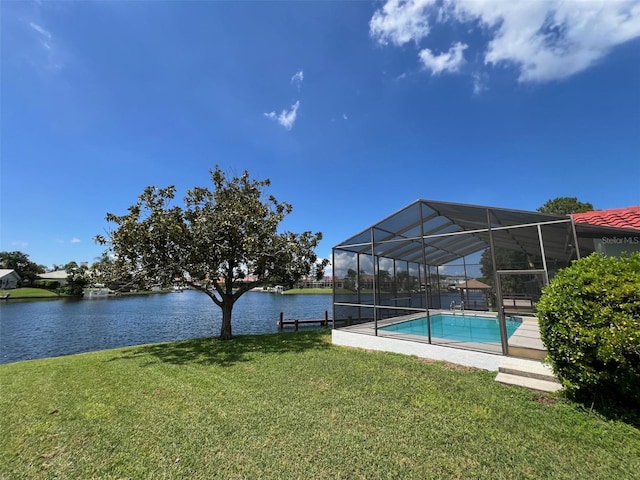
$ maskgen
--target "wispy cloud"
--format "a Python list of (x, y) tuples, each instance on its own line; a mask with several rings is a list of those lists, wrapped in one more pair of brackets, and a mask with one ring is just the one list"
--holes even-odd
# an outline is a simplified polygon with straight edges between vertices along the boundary
[(291, 78), (291, 84), (292, 84), (297, 87), (298, 90), (300, 90), (301, 85), (304, 79), (304, 75), (303, 70), (298, 70)]
[(432, 72), (432, 75), (437, 75), (444, 72), (455, 72), (459, 70), (464, 61), (463, 51), (468, 47), (468, 45), (457, 42), (448, 50), (450, 51), (435, 56), (430, 49), (424, 49), (419, 52), (419, 57), (424, 67)]
[(24, 57), (28, 59), (31, 65), (41, 71), (51, 71), (56, 72), (62, 70), (64, 67), (68, 56), (64, 49), (61, 47), (60, 42), (51, 31), (45, 27), (42, 20), (32, 21), (22, 20), (25, 30), (29, 35), (30, 41), (24, 43)]
[(478, 95), (487, 89), (487, 74), (477, 72), (472, 75), (473, 81), (473, 91), (474, 95)]
[(78, 237), (74, 237), (69, 240), (67, 240), (60, 238), (57, 239), (56, 242), (57, 243), (61, 245), (68, 244), (66, 243), (76, 244), (81, 243), (81, 239), (77, 238)]
[(613, 0), (569, 1), (558, 0), (509, 2), (505, 1), (451, 0), (443, 2), (435, 0), (389, 0), (374, 13), (370, 21), (370, 36), (382, 45), (392, 44), (398, 46), (412, 42), (416, 44), (420, 61), (433, 73), (456, 71), (450, 66), (459, 65), (456, 61), (462, 54), (461, 50), (450, 51), (446, 54), (434, 55), (429, 48), (420, 48), (419, 44), (429, 37), (432, 22), (442, 24), (454, 24), (483, 29), (490, 39), (482, 48), (484, 65), (508, 64), (517, 67), (519, 82), (544, 82), (566, 78), (590, 67), (607, 55), (616, 46), (640, 37), (640, 4), (636, 1)]
[[(279, 123), (281, 125), (288, 130), (291, 130), (297, 118), (297, 112), (300, 106), (300, 101), (298, 100), (293, 104), (289, 110), (283, 109), (279, 115), (274, 111), (264, 113), (264, 116)], [(296, 86), (299, 91), (304, 78), (304, 74), (302, 69), (300, 69), (292, 76), (290, 81), (292, 85)]]
[(341, 118), (344, 121), (348, 121), (349, 116), (345, 113), (341, 113), (343, 114), (339, 117), (332, 117), (328, 120), (333, 123), (337, 121)]
[(292, 106), (290, 110), (282, 110), (281, 114), (277, 114), (273, 111), (268, 113), (264, 113), (265, 116), (270, 119), (276, 121), (281, 125), (288, 130), (291, 130), (296, 120), (297, 116), (297, 112), (300, 105), (300, 101), (296, 101)]
[(48, 39), (52, 39), (52, 37), (51, 33), (39, 25), (32, 22), (29, 22), (29, 26), (34, 30), (44, 37)]
[(15, 247), (22, 249), (26, 248), (28, 246), (28, 242), (19, 240), (17, 241), (12, 241), (11, 244), (14, 248)]

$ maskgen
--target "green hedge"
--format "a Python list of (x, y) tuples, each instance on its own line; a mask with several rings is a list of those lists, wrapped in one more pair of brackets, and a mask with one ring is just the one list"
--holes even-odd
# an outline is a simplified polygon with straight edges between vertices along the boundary
[(41, 279), (33, 281), (33, 286), (37, 288), (41, 288), (54, 291), (58, 289), (60, 286), (60, 282), (56, 280), (52, 280)]
[(567, 392), (577, 400), (611, 406), (640, 407), (640, 252), (632, 255), (619, 258), (594, 254), (574, 262), (571, 266), (559, 272), (545, 289), (537, 308), (542, 340), (548, 351), (548, 357), (556, 374), (562, 382)]

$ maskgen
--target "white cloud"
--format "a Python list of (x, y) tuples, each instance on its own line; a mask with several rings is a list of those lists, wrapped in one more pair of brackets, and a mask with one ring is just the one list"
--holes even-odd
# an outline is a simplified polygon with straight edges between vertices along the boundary
[(28, 246), (28, 242), (24, 241), (12, 241), (11, 244), (12, 246), (17, 247), (23, 249), (27, 247)]
[(318, 261), (327, 260), (328, 262), (326, 266), (323, 271), (323, 276), (332, 276), (333, 269), (331, 263), (331, 258), (329, 257), (325, 258), (318, 258)]
[(291, 129), (296, 120), (298, 107), (299, 109), (300, 102), (296, 100), (296, 103), (292, 105), (290, 111), (284, 110), (278, 115), (274, 111), (267, 113), (263, 113), (266, 117), (273, 120), (277, 122), (288, 130), (292, 130)]
[(488, 64), (512, 63), (518, 67), (520, 82), (540, 82), (565, 78), (588, 68), (605, 56), (613, 47), (640, 36), (640, 3), (616, 0), (553, 2), (502, 2), (498, 4), (465, 0), (456, 2), (457, 19), (472, 17), (479, 20), (489, 28), (496, 28), (494, 36), (487, 48), (484, 59)]
[(57, 72), (64, 68), (68, 55), (60, 45), (60, 43), (49, 30), (45, 29), (40, 23), (30, 21), (24, 23), (29, 27), (29, 31), (39, 46), (39, 48), (31, 48), (27, 51), (25, 51), (24, 55), (34, 67), (43, 70)]
[(417, 42), (428, 36), (430, 30), (428, 14), (428, 8), (435, 4), (437, 0), (388, 0), (381, 10), (376, 11), (370, 21), (370, 35), (379, 43), (385, 45), (389, 43), (400, 46), (411, 41)]
[(294, 74), (291, 78), (291, 84), (295, 85), (298, 89), (299, 90), (304, 78), (304, 75), (303, 70), (300, 70)]
[(472, 75), (473, 81), (473, 91), (474, 95), (478, 95), (487, 89), (487, 75), (485, 74), (476, 72)]
[(32, 29), (36, 31), (41, 35), (49, 39), (53, 38), (52, 37), (51, 33), (39, 25), (32, 22), (30, 22), (29, 25)]
[[(300, 105), (300, 101), (296, 101), (296, 103), (292, 105), (290, 110), (284, 110), (279, 114), (273, 111), (264, 114), (264, 116), (277, 122), (288, 130), (291, 130), (297, 118), (297, 112)], [(303, 70), (301, 69), (294, 74), (291, 78), (291, 84), (295, 85), (300, 91), (300, 87), (304, 78)]]
[(71, 239), (71, 243), (77, 244), (75, 243), (81, 243), (81, 240), (79, 238), (75, 237)]
[[(489, 42), (481, 46), (482, 56), (485, 65), (514, 65), (518, 71), (518, 81), (523, 82), (541, 82), (562, 79), (580, 72), (597, 63), (616, 46), (640, 36), (640, 3), (636, 0), (598, 0), (582, 1), (578, 0), (518, 1), (482, 0), (445, 0), (438, 2), (431, 0), (415, 0), (411, 1), (389, 0), (384, 6), (375, 12), (370, 22), (370, 36), (381, 44), (403, 45), (412, 41), (417, 45), (428, 37), (430, 30), (430, 21), (443, 24), (464, 24), (472, 28), (478, 26), (491, 35)], [(451, 59), (442, 55), (435, 56), (429, 48), (421, 48), (419, 54), (420, 60), (435, 74), (434, 67), (440, 71), (452, 71), (441, 66)]]
[(424, 49), (419, 52), (419, 57), (422, 63), (425, 68), (431, 70), (432, 74), (435, 75), (445, 72), (456, 72), (464, 62), (463, 52), (468, 46), (468, 45), (457, 42), (450, 48), (448, 52), (438, 55), (434, 55), (430, 49)]
[(344, 121), (348, 120), (348, 117), (346, 113), (343, 113), (343, 117), (342, 115)]

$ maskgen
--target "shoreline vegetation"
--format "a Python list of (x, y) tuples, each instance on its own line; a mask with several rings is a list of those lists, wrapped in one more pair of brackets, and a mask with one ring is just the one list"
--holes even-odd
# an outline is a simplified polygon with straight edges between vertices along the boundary
[[(84, 296), (88, 296), (88, 293), (97, 291), (100, 289), (86, 289), (83, 296), (75, 296), (62, 293), (58, 293), (47, 289), (28, 287), (20, 287), (15, 289), (0, 290), (0, 296), (9, 294), (9, 296), (6, 300), (29, 300), (66, 298), (68, 299), (77, 298), (81, 298)], [(163, 290), (161, 291), (148, 291), (126, 292), (110, 293), (104, 295), (113, 297), (131, 295), (144, 295), (162, 293), (170, 293), (172, 290)]]
[[(29, 287), (20, 287), (15, 289), (0, 289), (0, 297), (9, 294), (9, 296), (3, 300), (31, 300), (44, 299), (67, 298), (74, 298), (66, 294), (60, 293), (45, 289)], [(303, 289), (292, 289), (283, 291), (282, 294), (288, 295), (295, 294), (315, 295), (318, 294), (332, 294), (333, 290), (329, 288), (305, 288)], [(144, 295), (175, 292), (171, 289), (163, 289), (156, 291), (147, 291), (108, 293), (107, 296)], [(105, 291), (106, 289), (86, 288), (84, 297), (91, 293), (98, 294)], [(251, 291), (269, 293), (273, 293), (259, 288)]]
[(640, 430), (627, 423), (609, 419), (564, 399), (561, 394), (546, 394), (494, 382), (494, 373), (392, 353), (374, 352), (331, 345), (331, 332), (321, 331), (238, 336), (230, 343), (210, 338), (146, 345), (0, 365), (2, 419), (0, 441), (0, 478), (177, 478), (389, 478), (424, 479), (449, 478), (510, 479), (564, 478), (631, 479), (640, 469)]

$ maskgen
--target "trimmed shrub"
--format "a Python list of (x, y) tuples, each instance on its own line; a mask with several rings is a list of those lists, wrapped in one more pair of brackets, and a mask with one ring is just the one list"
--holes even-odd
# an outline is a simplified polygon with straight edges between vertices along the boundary
[(619, 258), (609, 257), (594, 253), (573, 263), (558, 273), (544, 290), (542, 297), (537, 306), (541, 337), (548, 351), (548, 358), (556, 374), (563, 384), (568, 394), (578, 401), (612, 407), (640, 407), (640, 253)]
[(34, 287), (41, 288), (54, 291), (58, 289), (60, 286), (60, 282), (56, 280), (39, 279), (34, 281), (33, 284)]

